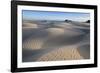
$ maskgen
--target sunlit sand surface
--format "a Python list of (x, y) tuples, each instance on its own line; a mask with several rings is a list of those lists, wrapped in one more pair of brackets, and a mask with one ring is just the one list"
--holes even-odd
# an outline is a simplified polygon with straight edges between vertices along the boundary
[(25, 28), (38, 28), (37, 24), (31, 23), (24, 23), (22, 27)]
[(45, 54), (38, 59), (38, 61), (54, 61), (59, 60), (57, 61), (64, 60), (72, 60), (83, 59), (83, 58), (75, 47), (70, 47), (72, 48), (68, 47), (63, 47), (59, 48), (50, 52), (46, 54)]

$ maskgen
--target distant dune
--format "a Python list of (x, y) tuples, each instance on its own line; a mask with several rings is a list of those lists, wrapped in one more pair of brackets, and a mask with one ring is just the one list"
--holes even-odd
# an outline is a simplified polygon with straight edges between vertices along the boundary
[(90, 57), (90, 28), (87, 23), (85, 24), (86, 23), (72, 22), (68, 23), (66, 22), (52, 22), (47, 24), (47, 21), (46, 24), (43, 24), (44, 22), (40, 24), (40, 22), (30, 23), (24, 22), (22, 28), (23, 33), (22, 38), (23, 38), (22, 45), (23, 49), (22, 47), (22, 52), (23, 62), (41, 61), (49, 61), (66, 60), (89, 59)]
[(49, 28), (44, 30), (47, 31), (49, 37), (50, 36), (55, 36), (64, 35), (64, 29), (60, 28)]
[(71, 24), (63, 22), (64, 23), (59, 23), (53, 24), (57, 27), (64, 28), (72, 28), (73, 26)]
[(38, 25), (34, 23), (25, 23), (21, 26), (23, 26), (23, 28), (38, 28)]

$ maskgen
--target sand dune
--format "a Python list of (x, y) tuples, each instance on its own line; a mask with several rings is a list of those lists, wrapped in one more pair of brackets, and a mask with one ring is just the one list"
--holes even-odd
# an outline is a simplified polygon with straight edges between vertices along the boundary
[[(85, 59), (89, 59), (90, 57), (90, 46), (89, 48), (90, 40), (90, 36), (89, 32), (90, 30), (89, 26), (88, 26), (81, 24), (77, 23), (76, 25), (76, 21), (74, 26), (74, 21), (71, 25), (71, 23), (64, 23), (66, 22), (59, 24), (57, 26), (57, 23), (53, 24), (55, 26), (50, 26), (50, 24), (47, 24), (47, 26), (49, 26), (50, 27), (46, 27), (46, 24), (44, 25), (42, 24), (40, 28), (40, 25), (38, 29), (38, 25), (40, 24), (34, 24), (34, 23), (27, 25), (29, 24), (24, 25), (22, 31), (23, 29), (23, 41), (22, 45), (23, 49), (23, 62), (40, 61), (49, 61), (64, 60), (68, 60)], [(44, 27), (46, 28), (41, 28)], [(27, 28), (24, 28), (25, 27)], [(37, 29), (34, 29), (35, 28)]]
[(55, 36), (64, 35), (64, 29), (60, 28), (49, 28), (44, 31), (47, 31), (49, 36)]
[(34, 39), (30, 38), (30, 40), (29, 38), (27, 42), (26, 40), (23, 44), (23, 48), (33, 49), (33, 50), (37, 49), (41, 49), (41, 47), (43, 44), (43, 40), (41, 39)]
[(34, 23), (25, 23), (21, 26), (23, 26), (23, 28), (38, 28), (38, 25)]

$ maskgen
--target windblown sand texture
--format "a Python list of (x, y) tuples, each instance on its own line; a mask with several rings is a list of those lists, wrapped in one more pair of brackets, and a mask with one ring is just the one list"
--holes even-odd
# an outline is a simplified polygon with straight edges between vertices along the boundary
[(30, 21), (28, 22), (23, 22), (22, 29), (22, 58), (23, 62), (27, 62), (42, 61), (50, 61), (67, 60), (72, 60), (89, 59), (90, 57), (90, 28), (89, 23), (75, 22), (71, 21), (73, 22), (66, 22), (48, 21), (48, 23), (40, 21), (36, 21), (30, 22)]

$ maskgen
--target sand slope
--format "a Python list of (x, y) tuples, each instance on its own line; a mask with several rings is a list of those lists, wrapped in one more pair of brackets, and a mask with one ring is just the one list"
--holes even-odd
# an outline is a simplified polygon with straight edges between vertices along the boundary
[(62, 47), (60, 48), (59, 48), (50, 52), (46, 54), (45, 54), (38, 59), (38, 61), (55, 61), (58, 60), (56, 61), (65, 60), (72, 60), (83, 59), (83, 58), (75, 47)]
[(38, 28), (38, 25), (34, 23), (24, 23), (23, 26), (23, 28)]

